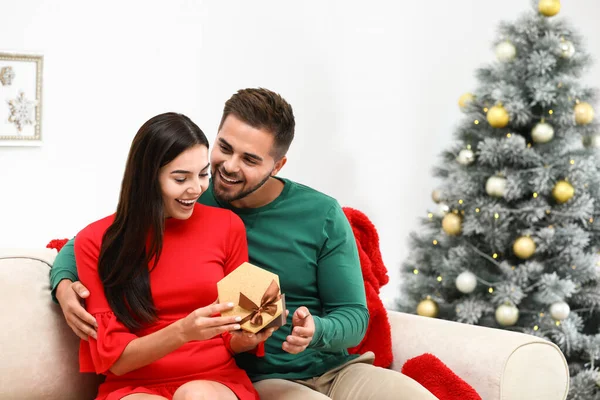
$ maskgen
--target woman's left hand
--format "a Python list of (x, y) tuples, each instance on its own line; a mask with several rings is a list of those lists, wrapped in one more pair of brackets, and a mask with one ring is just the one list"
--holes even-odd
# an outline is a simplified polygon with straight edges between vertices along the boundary
[(232, 336), (230, 346), (233, 352), (237, 354), (244, 352), (250, 351), (257, 347), (260, 343), (266, 341), (272, 334), (276, 330), (275, 328), (271, 328), (260, 332), (254, 333), (243, 331), (234, 331), (230, 332)]
[[(232, 336), (230, 346), (233, 352), (237, 354), (249, 351), (254, 349), (261, 343), (267, 340), (279, 327), (264, 330), (257, 333), (252, 333), (241, 330), (229, 332)], [(289, 314), (289, 310), (286, 310), (286, 319)]]

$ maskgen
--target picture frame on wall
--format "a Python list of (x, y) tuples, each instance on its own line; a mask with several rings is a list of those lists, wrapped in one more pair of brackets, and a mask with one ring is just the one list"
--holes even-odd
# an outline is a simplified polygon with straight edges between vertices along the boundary
[(42, 89), (43, 55), (6, 53), (0, 52), (0, 146), (39, 146), (42, 142)]

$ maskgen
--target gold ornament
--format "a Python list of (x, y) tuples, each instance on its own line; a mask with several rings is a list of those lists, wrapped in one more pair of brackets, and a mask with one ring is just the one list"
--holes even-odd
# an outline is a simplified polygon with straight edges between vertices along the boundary
[(557, 182), (552, 191), (552, 195), (554, 199), (555, 199), (557, 203), (562, 204), (570, 200), (574, 196), (575, 190), (571, 184), (566, 181), (562, 180)]
[(526, 236), (523, 236), (516, 239), (513, 245), (513, 251), (515, 255), (521, 259), (525, 260), (530, 258), (535, 252), (536, 248), (536, 244), (531, 238)]
[(505, 108), (501, 105), (497, 105), (491, 108), (490, 108), (487, 114), (487, 120), (492, 127), (497, 128), (504, 128), (508, 124), (509, 120), (509, 116)]
[(443, 218), (442, 223), (442, 227), (445, 233), (451, 236), (455, 236), (460, 234), (461, 230), (461, 217), (453, 213), (447, 213)]
[(538, 11), (545, 16), (550, 17), (555, 15), (559, 13), (561, 7), (560, 0), (540, 0), (538, 4)]
[(438, 315), (439, 310), (438, 306), (436, 302), (430, 299), (425, 299), (420, 302), (417, 307), (417, 314), (421, 316), (429, 317), (434, 318)]
[(578, 125), (586, 125), (592, 122), (594, 118), (594, 109), (589, 103), (585, 102), (580, 102), (575, 106), (574, 110), (575, 116), (575, 120)]
[(471, 103), (474, 98), (473, 94), (471, 93), (465, 93), (459, 97), (458, 103), (460, 108), (463, 109), (470, 103)]

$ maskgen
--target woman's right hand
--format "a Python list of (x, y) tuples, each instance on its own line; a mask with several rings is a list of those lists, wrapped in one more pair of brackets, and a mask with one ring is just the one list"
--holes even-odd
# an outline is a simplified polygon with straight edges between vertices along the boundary
[(184, 318), (178, 321), (180, 325), (180, 331), (185, 342), (200, 340), (206, 340), (212, 338), (225, 332), (239, 330), (241, 318), (238, 316), (223, 317), (218, 315), (233, 308), (233, 303), (227, 303), (223, 304), (214, 304), (201, 308), (197, 309)]

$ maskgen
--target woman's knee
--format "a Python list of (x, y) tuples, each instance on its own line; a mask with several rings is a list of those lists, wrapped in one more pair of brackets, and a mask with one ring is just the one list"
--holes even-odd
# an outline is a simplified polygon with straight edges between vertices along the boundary
[(223, 385), (215, 382), (205, 381), (192, 381), (194, 382), (189, 382), (179, 387), (174, 394), (173, 400), (223, 400), (236, 399), (236, 397), (230, 389)]

